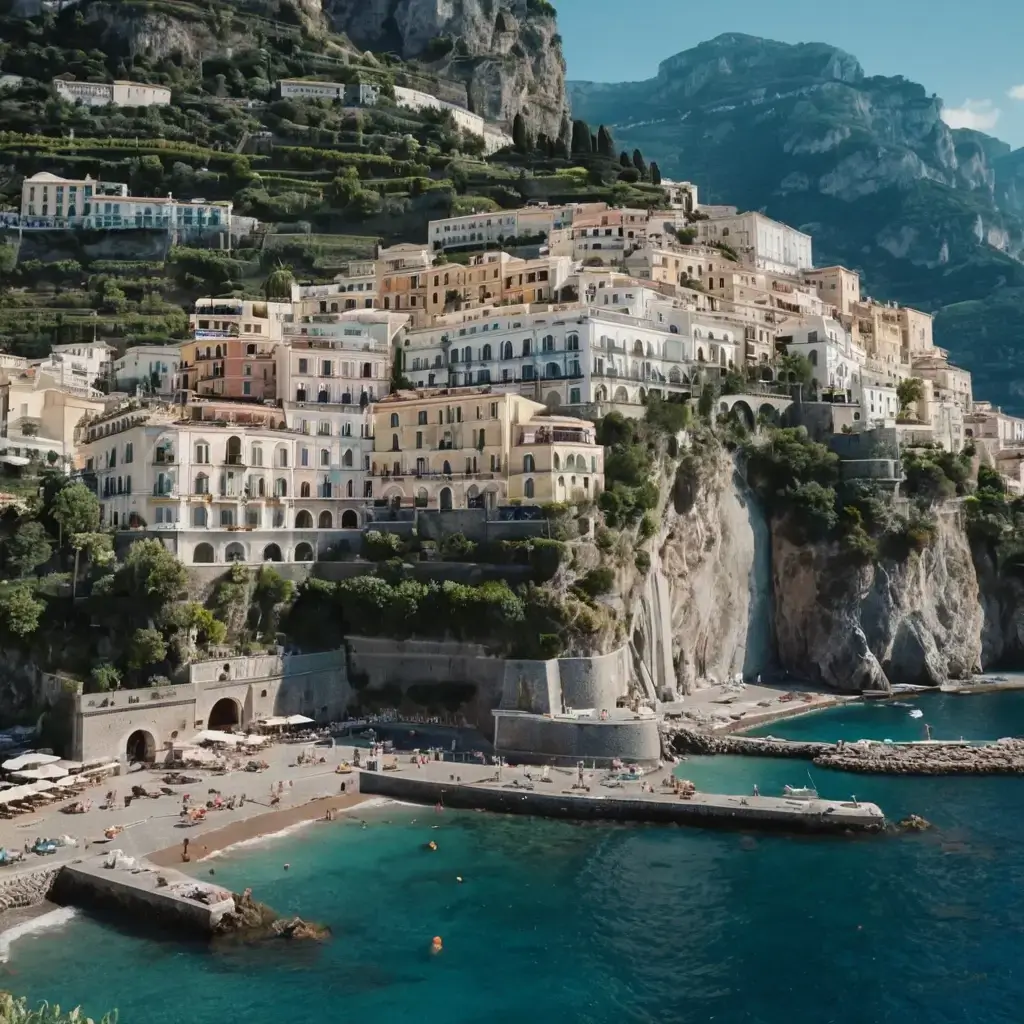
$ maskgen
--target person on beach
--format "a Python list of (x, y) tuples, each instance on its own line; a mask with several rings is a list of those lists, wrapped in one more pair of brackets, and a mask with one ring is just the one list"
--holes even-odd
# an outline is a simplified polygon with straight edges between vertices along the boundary
[(187, 837), (183, 839), (183, 844), (181, 856), (182, 861), (186, 863), (190, 861), (190, 856), (188, 852), (189, 842), (189, 838)]

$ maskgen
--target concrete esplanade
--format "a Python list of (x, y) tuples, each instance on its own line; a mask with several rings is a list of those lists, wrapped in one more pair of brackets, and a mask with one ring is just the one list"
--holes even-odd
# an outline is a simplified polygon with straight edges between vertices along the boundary
[(672, 792), (646, 793), (620, 789), (600, 789), (596, 792), (564, 789), (571, 776), (522, 784), (518, 780), (502, 783), (492, 767), (431, 762), (418, 768), (401, 767), (395, 771), (360, 771), (360, 792), (423, 804), (440, 804), (447, 807), (580, 820), (602, 820), (823, 833), (882, 832), (886, 818), (878, 805), (854, 801), (808, 800), (766, 796), (740, 796), (697, 793), (684, 799)]

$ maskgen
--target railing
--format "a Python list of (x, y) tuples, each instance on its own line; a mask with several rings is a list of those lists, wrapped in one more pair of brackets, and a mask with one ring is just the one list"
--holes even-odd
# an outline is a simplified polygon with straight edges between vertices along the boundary
[(445, 473), (441, 471), (433, 471), (429, 470), (418, 472), (413, 470), (396, 473), (392, 470), (384, 469), (370, 473), (374, 478), (399, 480), (410, 479), (435, 480), (474, 480), (493, 481), (501, 478), (500, 474), (491, 471), (485, 472), (477, 472)]
[(592, 445), (595, 443), (594, 436), (585, 431), (567, 430), (551, 430), (542, 428), (532, 432), (520, 431), (518, 446), (534, 444), (566, 443)]

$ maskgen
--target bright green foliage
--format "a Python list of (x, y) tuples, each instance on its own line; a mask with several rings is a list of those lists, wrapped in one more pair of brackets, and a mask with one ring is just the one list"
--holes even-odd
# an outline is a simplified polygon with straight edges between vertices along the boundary
[(24, 639), (37, 630), (45, 606), (43, 602), (36, 599), (30, 584), (26, 582), (0, 584), (0, 628), (16, 637)]
[(36, 568), (46, 563), (51, 556), (52, 550), (48, 536), (41, 523), (34, 521), (21, 523), (12, 537), (7, 540), (4, 549), (7, 567), (17, 576), (24, 577), (32, 575)]
[(613, 590), (615, 583), (615, 571), (608, 567), (598, 567), (590, 570), (576, 585), (587, 596), (593, 598), (609, 593)]
[(113, 665), (109, 663), (101, 663), (91, 670), (90, 677), (86, 687), (86, 692), (105, 692), (118, 689), (122, 678), (120, 671)]
[(921, 400), (924, 395), (924, 387), (922, 379), (910, 377), (900, 381), (897, 386), (897, 396), (899, 404), (899, 415), (901, 419), (907, 417), (910, 411), (910, 406)]
[(142, 669), (163, 662), (167, 655), (167, 647), (163, 637), (160, 632), (154, 629), (137, 629), (133, 634), (128, 644), (127, 659), (128, 666), (133, 669)]
[(169, 602), (180, 599), (185, 593), (188, 580), (187, 571), (174, 555), (157, 540), (136, 541), (129, 550), (122, 572), (131, 589), (133, 595), (150, 607), (159, 609)]
[[(30, 1009), (25, 999), (18, 999), (6, 992), (1, 992), (0, 997), (0, 1024), (94, 1024), (92, 1019), (88, 1018), (77, 1009), (63, 1013), (58, 1005), (42, 1003), (38, 1009)], [(117, 1024), (116, 1012), (104, 1016), (97, 1024)]]
[(100, 523), (100, 509), (98, 497), (82, 483), (71, 483), (61, 488), (54, 499), (52, 513), (54, 520), (60, 525), (65, 541), (69, 543), (72, 534), (91, 533), (98, 531)]

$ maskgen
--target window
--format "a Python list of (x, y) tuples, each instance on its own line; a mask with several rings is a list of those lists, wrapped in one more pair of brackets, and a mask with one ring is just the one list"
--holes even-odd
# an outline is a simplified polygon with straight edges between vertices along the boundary
[(390, 426), (393, 428), (397, 428), (399, 425), (399, 415), (396, 413), (392, 413), (390, 417)]
[(195, 447), (195, 462), (198, 464), (210, 464), (210, 454), (209, 445), (205, 442), (198, 442)]
[(525, 454), (523, 461), (523, 473), (530, 473), (535, 472), (535, 460), (533, 454)]
[(392, 438), (392, 444), (391, 451), (400, 451), (399, 437), (395, 433)]
[(262, 447), (258, 444), (253, 444), (251, 448), (251, 466), (263, 466), (263, 454)]
[(524, 486), (524, 496), (531, 499), (534, 497), (534, 481), (531, 479), (526, 479)]
[(423, 445), (423, 433), (420, 431), (416, 431), (416, 440), (415, 447), (418, 449), (422, 449)]
[(125, 445), (125, 450), (123, 462), (126, 464), (133, 462), (133, 443), (130, 442)]
[(418, 425), (427, 425), (427, 411), (420, 411), (418, 414)]
[(304, 358), (300, 358), (298, 361), (298, 373), (303, 374), (308, 374), (308, 360)]
[(321, 467), (330, 467), (330, 451), (325, 448), (320, 450), (320, 463)]
[(194, 493), (199, 494), (209, 494), (209, 477), (205, 474), (201, 473), (196, 476), (194, 486)]
[(311, 485), (307, 482), (303, 482), (300, 486), (300, 497), (307, 498), (311, 496)]

